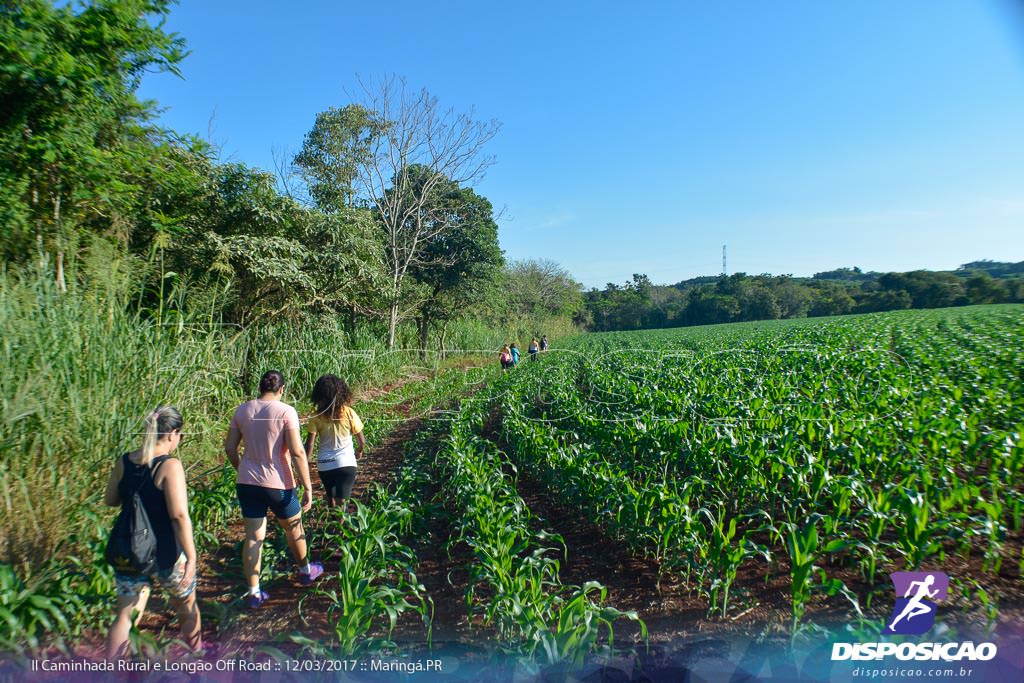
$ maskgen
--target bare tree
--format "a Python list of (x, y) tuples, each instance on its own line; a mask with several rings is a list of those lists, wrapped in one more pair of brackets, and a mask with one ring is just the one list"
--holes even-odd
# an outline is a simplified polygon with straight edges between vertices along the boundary
[(377, 209), (384, 238), (385, 255), (389, 272), (389, 290), (386, 294), (388, 330), (387, 344), (389, 349), (394, 348), (396, 327), (409, 310), (403, 311), (401, 305), (406, 276), (411, 266), (430, 267), (434, 260), (445, 258), (424, 247), (440, 237), (451, 227), (444, 208), (433, 203), (434, 189), (450, 180), (460, 185), (472, 185), (481, 179), (495, 158), (484, 154), (483, 148), (498, 132), (500, 125), (495, 119), (487, 122), (473, 120), (473, 112), (461, 113), (440, 107), (438, 101), (425, 90), (411, 91), (403, 78), (387, 77), (377, 83), (360, 82), (364, 96), (364, 106), (374, 113), (381, 126), (356, 170), (354, 187), (366, 201)]
[(531, 316), (540, 314), (551, 315), (571, 315), (582, 305), (581, 296), (581, 285), (574, 280), (568, 270), (552, 260), (546, 259), (529, 259), (512, 262), (507, 268), (505, 285), (510, 301), (518, 310), (521, 315)]

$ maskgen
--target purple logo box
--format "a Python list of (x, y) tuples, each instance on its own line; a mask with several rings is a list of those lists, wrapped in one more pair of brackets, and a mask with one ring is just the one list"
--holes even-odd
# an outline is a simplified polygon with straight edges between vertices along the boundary
[(882, 634), (920, 635), (926, 632), (933, 626), (937, 607), (935, 602), (947, 600), (949, 580), (944, 572), (894, 572), (890, 576), (896, 592), (896, 602), (892, 613)]

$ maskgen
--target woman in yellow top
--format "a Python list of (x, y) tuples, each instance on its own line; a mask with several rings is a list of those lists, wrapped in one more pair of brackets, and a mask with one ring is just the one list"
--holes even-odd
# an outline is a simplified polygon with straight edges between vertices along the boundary
[(307, 452), (311, 454), (318, 437), (317, 466), (319, 476), (325, 488), (328, 505), (333, 507), (344, 499), (350, 498), (357, 470), (357, 458), (361, 458), (365, 447), (362, 422), (351, 406), (353, 395), (347, 383), (336, 375), (323, 375), (315, 383), (311, 398), (316, 410), (315, 415), (307, 422), (308, 434), (305, 446)]

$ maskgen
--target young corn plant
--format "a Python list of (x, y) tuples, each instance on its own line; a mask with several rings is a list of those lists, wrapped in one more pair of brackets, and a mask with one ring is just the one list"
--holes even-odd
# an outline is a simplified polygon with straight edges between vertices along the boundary
[(988, 500), (979, 497), (976, 506), (982, 514), (975, 519), (976, 525), (980, 527), (980, 533), (985, 543), (982, 571), (998, 574), (1002, 564), (1002, 549), (1006, 533), (1006, 528), (1002, 521), (1004, 517), (1004, 505), (995, 494)]
[(737, 529), (737, 520), (735, 516), (725, 522), (725, 509), (720, 507), (714, 513), (706, 508), (702, 508), (697, 512), (706, 519), (705, 527), (707, 535), (707, 539), (701, 560), (706, 572), (712, 577), (709, 589), (709, 613), (717, 611), (724, 617), (728, 613), (730, 588), (735, 580), (739, 567), (748, 556), (749, 550), (745, 536), (736, 539)]
[[(573, 666), (581, 665), (585, 656), (596, 648), (603, 627), (607, 633), (607, 646), (612, 647), (614, 640), (614, 621), (624, 618), (639, 623), (643, 640), (648, 637), (646, 624), (640, 619), (635, 611), (622, 611), (606, 605), (607, 589), (597, 582), (591, 581), (576, 589), (557, 606), (557, 626), (553, 629), (547, 629), (541, 633), (540, 648), (549, 663), (566, 662)], [(596, 599), (591, 595), (598, 592)]]
[(905, 494), (899, 502), (899, 509), (902, 513), (904, 524), (897, 529), (898, 534), (897, 545), (909, 569), (917, 569), (925, 558), (941, 550), (941, 540), (948, 524), (945, 520), (932, 520), (931, 515), (931, 505), (922, 492), (913, 491)]
[(72, 630), (69, 621), (80, 605), (75, 595), (63, 595), (46, 590), (44, 586), (28, 586), (20, 579), (11, 565), (0, 563), (0, 650), (14, 653), (35, 652), (40, 648), (42, 636), (58, 637), (67, 634)]
[[(370, 494), (373, 508), (354, 500), (354, 511), (350, 513), (343, 508), (326, 509), (327, 522), (321, 522), (321, 537), (330, 539), (328, 547), (322, 549), (325, 556), (339, 555), (339, 569), (318, 583), (314, 594), (328, 598), (328, 620), (333, 631), (334, 641), (328, 648), (337, 654), (343, 655), (390, 646), (390, 636), (403, 612), (418, 613), (426, 626), (429, 640), (432, 605), (414, 571), (415, 554), (400, 541), (399, 534), (407, 529), (412, 512), (405, 504), (401, 495), (393, 497), (382, 494), (379, 489)], [(386, 637), (372, 638), (367, 636), (382, 618), (386, 619)]]
[(845, 549), (847, 543), (842, 540), (835, 540), (821, 547), (818, 531), (819, 518), (814, 517), (803, 527), (791, 522), (785, 524), (781, 530), (790, 560), (792, 619), (792, 631), (795, 636), (806, 612), (809, 600), (814, 592), (820, 591), (829, 596), (841, 595), (846, 598), (858, 615), (862, 614), (857, 598), (840, 579), (828, 577), (824, 569), (817, 565), (824, 553), (833, 552)]

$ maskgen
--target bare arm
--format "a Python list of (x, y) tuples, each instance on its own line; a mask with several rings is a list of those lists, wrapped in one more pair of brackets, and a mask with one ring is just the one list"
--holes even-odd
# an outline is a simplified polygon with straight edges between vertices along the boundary
[(232, 424), (230, 427), (224, 443), (224, 450), (229, 460), (235, 469), (238, 470), (240, 464), (240, 460), (238, 452), (238, 448), (242, 440), (241, 435), (237, 427)]
[(289, 428), (287, 431), (287, 444), (294, 465), (298, 472), (300, 481), (303, 488), (302, 507), (303, 511), (308, 511), (312, 504), (312, 488), (308, 463), (305, 449), (302, 442), (299, 428)]
[(118, 457), (108, 479), (107, 485), (104, 497), (104, 503), (109, 506), (118, 506), (121, 502), (118, 489), (118, 485), (123, 475), (123, 465), (122, 458)]
[(183, 551), (186, 557), (186, 565), (182, 585), (186, 586), (190, 583), (195, 572), (197, 558), (193, 535), (193, 529), (188, 509), (187, 490), (184, 471), (180, 461), (174, 457), (164, 462), (160, 469), (163, 476), (162, 487), (168, 512), (179, 548)]
[(361, 458), (365, 448), (365, 440), (364, 435), (362, 431), (355, 433), (354, 438), (356, 442), (356, 457)]
[(311, 455), (314, 451), (315, 442), (317, 437), (316, 432), (311, 429), (308, 434), (304, 446), (307, 457)]

